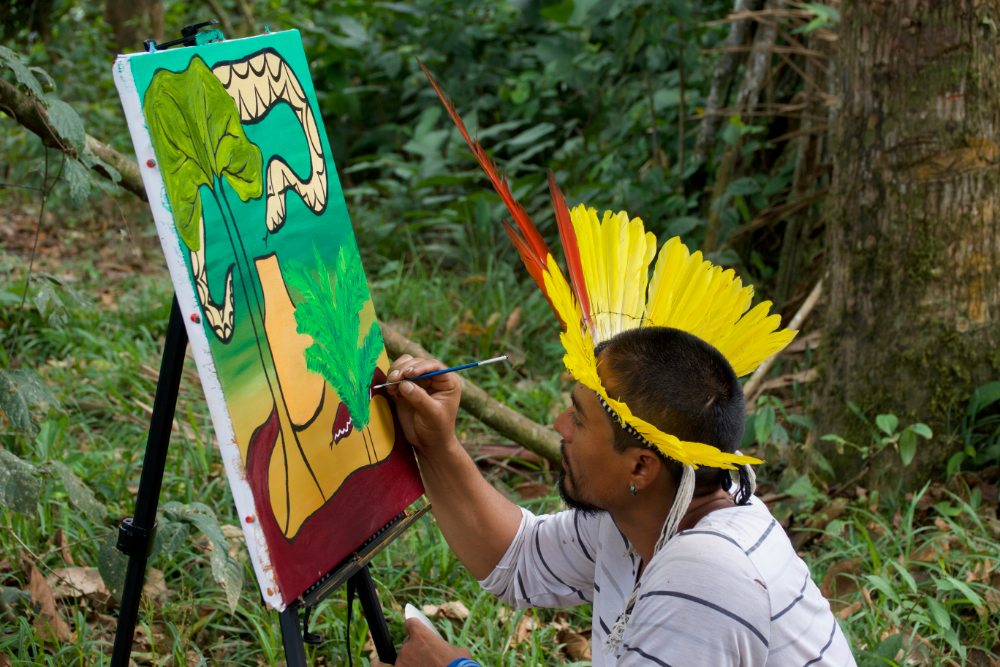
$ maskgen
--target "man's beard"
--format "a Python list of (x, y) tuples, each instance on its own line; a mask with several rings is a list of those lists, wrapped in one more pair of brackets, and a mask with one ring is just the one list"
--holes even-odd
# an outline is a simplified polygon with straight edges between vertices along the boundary
[(579, 492), (565, 449), (565, 442), (563, 442), (561, 447), (562, 461), (562, 469), (559, 475), (557, 487), (561, 497), (565, 503), (569, 508), (577, 511), (587, 516), (596, 516), (606, 511), (594, 505), (588, 503), (572, 495), (568, 490), (566, 484), (567, 476), (573, 481), (575, 487)]

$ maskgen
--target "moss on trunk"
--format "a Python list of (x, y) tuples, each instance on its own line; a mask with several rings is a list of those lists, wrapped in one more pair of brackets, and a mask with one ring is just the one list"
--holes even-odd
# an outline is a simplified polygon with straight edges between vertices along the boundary
[[(972, 389), (998, 376), (998, 304), (1000, 261), (997, 212), (1000, 176), (1000, 71), (997, 67), (999, 3), (847, 1), (843, 4), (839, 59), (835, 68), (841, 100), (834, 139), (835, 179), (829, 228), (828, 300), (821, 351), (822, 381), (817, 383), (814, 404), (821, 433), (834, 432), (856, 443), (868, 444), (870, 430), (847, 408), (847, 400), (856, 403), (868, 416), (893, 411), (904, 426), (917, 420), (930, 424), (936, 434), (931, 444), (921, 441), (915, 462), (904, 471), (895, 456), (879, 458), (877, 483), (894, 485), (900, 475), (908, 487), (942, 471), (956, 444), (947, 438), (947, 414), (959, 415)], [(827, 451), (843, 480), (860, 468), (858, 457)]]

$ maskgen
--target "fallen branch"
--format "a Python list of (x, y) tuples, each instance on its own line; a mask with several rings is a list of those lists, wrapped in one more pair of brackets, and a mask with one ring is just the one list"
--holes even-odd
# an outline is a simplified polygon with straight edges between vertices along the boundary
[[(49, 120), (48, 112), (28, 96), (22, 93), (13, 85), (0, 78), (0, 109), (17, 122), (40, 137), (44, 145), (59, 149), (71, 158), (78, 157), (72, 143), (56, 133)], [(136, 162), (88, 134), (85, 138), (86, 146), (93, 154), (118, 171), (121, 176), (120, 185), (147, 202), (147, 198), (138, 166)], [(98, 165), (93, 169), (102, 176), (110, 180), (110, 175)]]
[[(561, 439), (554, 429), (539, 424), (490, 397), (486, 392), (467, 379), (462, 377), (463, 388), (460, 403), (460, 407), (502, 435), (520, 444), (529, 450), (555, 463), (559, 463), (561, 459), (560, 447)], [(407, 354), (415, 357), (434, 358), (431, 354), (417, 343), (408, 339), (387, 323), (380, 323), (383, 338), (387, 351), (392, 358)]]
[[(756, 393), (778, 356), (777, 352), (765, 360), (756, 370), (744, 386), (744, 394), (747, 398), (748, 405), (753, 403), (756, 399)], [(821, 279), (816, 285), (799, 310), (794, 316), (787, 328), (795, 330), (799, 328), (814, 308), (822, 292), (823, 279)]]

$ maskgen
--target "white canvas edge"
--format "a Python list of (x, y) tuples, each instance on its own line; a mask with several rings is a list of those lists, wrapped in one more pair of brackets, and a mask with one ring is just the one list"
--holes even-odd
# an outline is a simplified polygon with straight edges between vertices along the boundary
[[(131, 58), (145, 53), (118, 55), (113, 66), (113, 75), (121, 100), (143, 182), (188, 336), (190, 346), (197, 366), (239, 519), (264, 601), (279, 612), (286, 608), (271, 563), (266, 541), (250, 487), (246, 478), (244, 466), (205, 331), (202, 325), (191, 320), (191, 314), (202, 314), (168, 205), (165, 187), (159, 166), (149, 167), (147, 161), (156, 159), (131, 71)], [(246, 521), (246, 517), (253, 517), (252, 523)]]

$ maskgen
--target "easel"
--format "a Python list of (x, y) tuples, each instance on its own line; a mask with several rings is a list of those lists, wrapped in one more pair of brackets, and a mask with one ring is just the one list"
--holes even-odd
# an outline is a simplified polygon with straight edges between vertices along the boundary
[[(188, 340), (179, 305), (174, 296), (171, 310), (137, 497), (135, 515), (123, 521), (119, 529), (117, 548), (129, 557), (111, 661), (112, 667), (128, 667), (137, 619), (147, 560), (153, 545), (156, 529), (156, 514)], [(355, 552), (278, 615), (288, 667), (307, 667), (304, 642), (317, 643), (315, 636), (304, 637), (298, 615), (300, 608), (312, 608), (345, 583), (357, 591), (380, 661), (387, 664), (395, 664), (396, 654), (368, 567), (368, 562), (387, 545), (428, 510), (428, 506), (418, 512), (400, 515), (373, 536)]]

